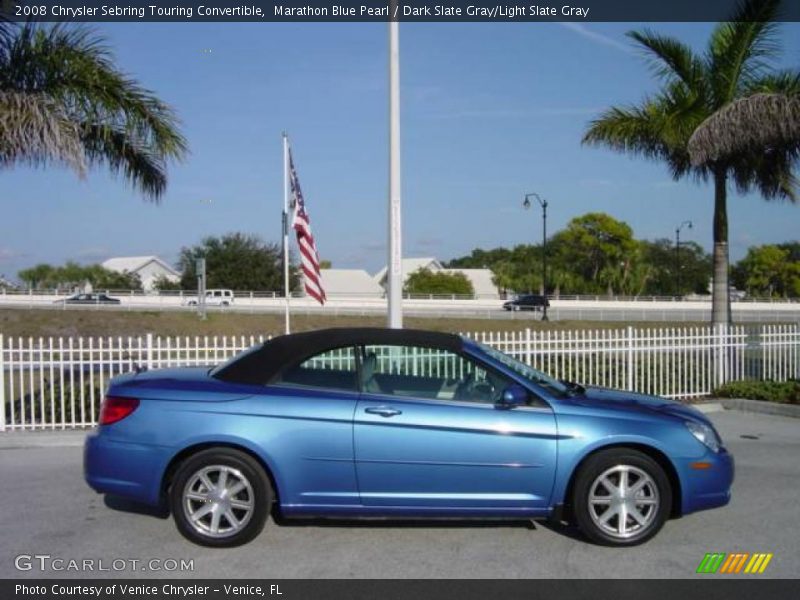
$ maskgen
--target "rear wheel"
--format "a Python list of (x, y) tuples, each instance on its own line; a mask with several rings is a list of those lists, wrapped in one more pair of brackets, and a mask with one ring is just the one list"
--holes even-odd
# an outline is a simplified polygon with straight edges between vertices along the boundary
[(642, 543), (653, 537), (661, 528), (668, 517), (672, 503), (672, 492), (668, 478), (658, 463), (645, 454), (631, 449), (621, 448), (601, 452), (591, 457), (584, 463), (576, 477), (572, 499), (576, 521), (582, 532), (591, 540), (600, 544), (616, 546), (630, 546)]
[(249, 542), (259, 534), (264, 526), (272, 500), (272, 494), (269, 481), (260, 465), (251, 457), (239, 451), (227, 448), (214, 448), (197, 453), (186, 460), (177, 471), (170, 490), (170, 506), (178, 529), (189, 540), (202, 545), (218, 547), (236, 546)]

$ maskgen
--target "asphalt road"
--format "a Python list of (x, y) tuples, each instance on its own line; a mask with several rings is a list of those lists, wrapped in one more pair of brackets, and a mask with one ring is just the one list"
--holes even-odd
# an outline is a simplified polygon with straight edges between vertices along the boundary
[[(666, 308), (660, 303), (645, 302), (595, 305), (590, 301), (583, 302), (579, 305), (559, 306), (556, 300), (548, 311), (550, 320), (556, 321), (659, 322), (709, 322), (711, 317), (710, 303), (704, 303), (700, 309), (693, 303), (670, 303)], [(408, 317), (437, 318), (466, 318), (500, 320), (540, 320), (543, 313), (534, 311), (512, 312), (501, 309), (499, 300), (489, 305), (477, 303), (473, 305), (461, 303), (449, 304), (445, 301), (427, 305), (408, 301), (404, 303), (403, 314)], [(795, 304), (786, 305), (779, 303), (771, 304), (766, 308), (754, 308), (750, 303), (734, 303), (732, 307), (734, 321), (738, 323), (788, 323), (800, 321), (800, 311)], [(386, 303), (352, 303), (348, 304), (330, 303), (323, 307), (306, 303), (293, 305), (291, 310), (294, 315), (342, 316), (369, 316), (386, 315)], [(178, 304), (138, 303), (134, 301), (116, 305), (59, 305), (57, 309), (72, 312), (80, 311), (173, 312), (195, 312), (196, 308)], [(252, 304), (242, 301), (237, 304), (227, 307), (208, 306), (207, 311), (212, 313), (284, 314), (283, 304), (273, 303)], [(40, 302), (29, 304), (22, 301), (13, 303), (0, 297), (0, 307), (7, 309), (30, 310), (53, 310), (53, 304)]]
[[(800, 566), (800, 420), (728, 411), (711, 414), (738, 463), (732, 502), (725, 508), (695, 514), (669, 522), (656, 538), (645, 545), (631, 549), (611, 549), (590, 545), (571, 531), (525, 522), (305, 522), (278, 524), (270, 521), (261, 536), (245, 547), (215, 551), (195, 546), (181, 538), (171, 521), (96, 494), (84, 484), (81, 471), (81, 451), (79, 447), (9, 448), (0, 450), (0, 577), (116, 577), (305, 578), (536, 578), (540, 577), (597, 578), (725, 577), (721, 575), (695, 575), (695, 570), (706, 552), (771, 552), (775, 554), (765, 574), (747, 577), (797, 577)], [(113, 559), (160, 559), (193, 560), (194, 571), (176, 572), (132, 570), (127, 562), (120, 572), (41, 571), (37, 566), (28, 571), (15, 570), (15, 557), (24, 554), (79, 561), (103, 558), (107, 566)]]

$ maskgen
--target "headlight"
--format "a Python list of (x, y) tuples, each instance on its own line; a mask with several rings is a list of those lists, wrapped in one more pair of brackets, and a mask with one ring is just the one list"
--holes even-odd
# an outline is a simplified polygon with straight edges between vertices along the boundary
[(720, 439), (712, 428), (704, 424), (692, 421), (686, 421), (686, 426), (695, 438), (714, 452), (719, 452), (721, 445)]

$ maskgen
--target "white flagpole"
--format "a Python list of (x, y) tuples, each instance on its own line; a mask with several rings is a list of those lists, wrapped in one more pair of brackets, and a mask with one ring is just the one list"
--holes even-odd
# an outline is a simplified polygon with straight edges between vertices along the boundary
[(389, 189), (389, 225), (388, 262), (387, 266), (388, 278), (388, 327), (393, 328), (402, 328), (402, 288), (403, 284), (402, 263), (400, 151), (399, 79), (399, 23), (392, 20), (389, 24), (389, 106), (390, 110)]
[(289, 250), (289, 239), (288, 235), (289, 225), (289, 156), (288, 136), (284, 131), (283, 136), (284, 170), (284, 196), (283, 219), (283, 250), (285, 309), (285, 333), (290, 334), (290, 305)]

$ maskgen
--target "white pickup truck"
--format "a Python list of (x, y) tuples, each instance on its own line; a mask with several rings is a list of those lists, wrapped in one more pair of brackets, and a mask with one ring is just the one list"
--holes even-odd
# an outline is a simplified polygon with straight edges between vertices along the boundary
[[(210, 289), (206, 291), (206, 296), (205, 300), (206, 306), (231, 306), (234, 302), (234, 294), (232, 290), (226, 289)], [(194, 306), (198, 305), (198, 296), (189, 297), (184, 300), (184, 305), (189, 306)]]

